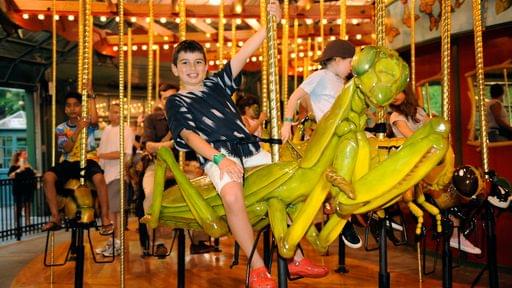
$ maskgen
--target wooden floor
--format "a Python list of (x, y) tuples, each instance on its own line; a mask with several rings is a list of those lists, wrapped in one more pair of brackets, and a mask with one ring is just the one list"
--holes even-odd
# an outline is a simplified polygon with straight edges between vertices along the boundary
[[(307, 243), (303, 243), (305, 252), (308, 257), (319, 263), (324, 263), (331, 268), (331, 273), (323, 279), (302, 279), (297, 281), (289, 282), (288, 287), (320, 287), (324, 288), (337, 287), (378, 287), (378, 251), (367, 252), (363, 249), (353, 249), (347, 248), (347, 265), (350, 273), (344, 274), (338, 274), (332, 271), (337, 267), (337, 243), (330, 248), (331, 256), (319, 256)], [(188, 255), (188, 238), (187, 242), (186, 273), (186, 287), (243, 287), (245, 274), (245, 257), (241, 256), (240, 265), (230, 269), (233, 240), (229, 238), (222, 238), (221, 245), (223, 252), (198, 255)], [(147, 258), (142, 258), (137, 235), (134, 231), (136, 226), (135, 221), (130, 221), (130, 230), (126, 234), (127, 242), (125, 278), (125, 287), (176, 287), (176, 254), (175, 250), (168, 258), (161, 260), (153, 257)], [(410, 247), (396, 247), (388, 244), (389, 250), (388, 264), (391, 277), (391, 287), (442, 287), (440, 271), (441, 267), (437, 267), (437, 273), (422, 278), (423, 282), (419, 282), (416, 251)], [(43, 266), (43, 252), (35, 258), (20, 272), (12, 283), (12, 287), (74, 287), (74, 261), (62, 267), (54, 268), (54, 283), (50, 286), (50, 269)], [(86, 245), (86, 255), (84, 287), (119, 287), (120, 283), (119, 268), (119, 258), (112, 264), (95, 264), (92, 260), (89, 249)], [(453, 287), (469, 287), (479, 270), (474, 268), (460, 267), (453, 270)], [(500, 287), (512, 287), (512, 275), (500, 272)], [(106, 239), (95, 234), (93, 238), (95, 246), (99, 247)], [(56, 247), (56, 255), (62, 255), (67, 248), (67, 244)], [(486, 273), (478, 287), (487, 287)], [(171, 241), (166, 238), (167, 244)], [(274, 263), (274, 272), (277, 267)]]

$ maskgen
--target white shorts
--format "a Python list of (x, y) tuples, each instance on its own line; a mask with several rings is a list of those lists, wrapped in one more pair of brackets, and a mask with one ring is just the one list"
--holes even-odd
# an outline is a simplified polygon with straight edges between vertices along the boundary
[[(224, 174), (222, 179), (220, 179), (220, 170), (218, 166), (211, 161), (210, 161), (205, 165), (204, 170), (205, 172), (211, 180), (217, 191), (219, 193), (225, 185), (231, 182), (236, 182), (231, 179), (229, 175)], [(262, 149), (258, 153), (250, 157), (243, 158), (244, 168), (248, 168), (252, 167), (271, 163), (271, 154)], [(234, 161), (240, 164), (239, 158), (233, 156), (228, 153), (224, 150), (221, 150), (221, 153), (225, 154), (229, 158)]]

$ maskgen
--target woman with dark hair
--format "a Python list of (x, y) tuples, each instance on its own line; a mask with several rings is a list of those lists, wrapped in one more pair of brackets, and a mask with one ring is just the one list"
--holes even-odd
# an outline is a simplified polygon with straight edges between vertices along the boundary
[(12, 192), (15, 203), (15, 214), (17, 220), (21, 214), (21, 208), (23, 208), (25, 217), (25, 225), (31, 225), (30, 216), (30, 207), (35, 189), (36, 188), (35, 173), (27, 159), (27, 153), (25, 150), (21, 150), (14, 153), (11, 160), (11, 165), (8, 172), (8, 177), (13, 180)]
[(249, 133), (256, 136), (260, 137), (263, 129), (263, 124), (267, 117), (266, 112), (261, 112), (258, 99), (253, 96), (246, 96), (239, 99), (236, 104), (238, 109), (242, 116), (242, 120)]
[[(419, 105), (410, 83), (409, 83), (403, 91), (396, 96), (390, 106), (393, 112), (390, 117), (390, 123), (395, 137), (408, 138), (425, 123), (430, 119), (425, 112)], [(475, 246), (461, 233), (459, 242), (458, 228), (460, 224), (460, 220), (454, 216), (450, 214), (449, 217), (454, 226), (450, 241), (450, 246), (472, 254), (480, 254), (481, 250)]]
[(390, 105), (390, 107), (393, 112), (390, 117), (390, 123), (395, 137), (404, 137), (406, 138), (410, 136), (426, 122), (430, 119), (429, 118), (423, 109), (419, 105), (410, 83), (409, 83), (403, 91), (398, 94)]

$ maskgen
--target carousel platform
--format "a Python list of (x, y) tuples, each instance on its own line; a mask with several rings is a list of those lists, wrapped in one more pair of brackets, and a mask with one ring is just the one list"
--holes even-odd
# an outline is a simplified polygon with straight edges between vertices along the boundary
[[(74, 287), (74, 262), (70, 262), (64, 266), (53, 268), (54, 282), (50, 284), (50, 269), (43, 265), (45, 236), (0, 247), (0, 255), (2, 259), (0, 279), (3, 287), (21, 287)], [(319, 256), (307, 243), (303, 243), (305, 254), (315, 262), (324, 263), (331, 268), (330, 274), (322, 279), (305, 279), (289, 282), (288, 287), (321, 287), (325, 288), (344, 287), (378, 287), (378, 251), (366, 252), (364, 248), (356, 249), (347, 248), (346, 264), (349, 271), (347, 274), (339, 274), (333, 271), (338, 266), (337, 243), (331, 246), (329, 256)], [(233, 240), (229, 237), (221, 239), (221, 248), (223, 252), (197, 255), (189, 255), (187, 236), (186, 277), (186, 287), (243, 287), (244, 283), (246, 258), (241, 256), (239, 265), (229, 269), (233, 255)], [(151, 257), (141, 257), (142, 252), (139, 245), (135, 219), (130, 219), (129, 230), (126, 234), (127, 241), (125, 287), (176, 287), (177, 255), (176, 246), (169, 257), (162, 259)], [(388, 247), (388, 269), (391, 275), (391, 287), (442, 287), (440, 261), (434, 274), (423, 277), (423, 282), (419, 283), (417, 257), (415, 249), (405, 246), (395, 247), (390, 243)], [(85, 260), (84, 287), (119, 287), (120, 280), (119, 271), (119, 257), (111, 264), (95, 264), (92, 259), (90, 249), (86, 245)], [(453, 270), (453, 287), (469, 287), (480, 269), (464, 265)], [(67, 232), (58, 231), (55, 252), (57, 262), (61, 260), (69, 244)], [(512, 287), (512, 273), (500, 271), (500, 287)], [(93, 231), (93, 240), (95, 247), (100, 247), (107, 239)], [(477, 287), (487, 287), (486, 273)], [(276, 260), (272, 272), (277, 275)], [(171, 239), (164, 239), (168, 248)], [(432, 264), (430, 256), (427, 263)], [(359, 229), (360, 235), (364, 232)]]

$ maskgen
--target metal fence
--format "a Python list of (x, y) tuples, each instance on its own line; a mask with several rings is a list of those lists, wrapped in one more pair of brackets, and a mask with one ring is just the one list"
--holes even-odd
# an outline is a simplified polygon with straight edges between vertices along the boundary
[(27, 235), (40, 233), (42, 225), (49, 221), (49, 217), (50, 213), (45, 201), (43, 186), (41, 177), (35, 177), (26, 180), (28, 185), (22, 185), (31, 189), (24, 189), (20, 195), (13, 195), (13, 189), (14, 179), (0, 179), (0, 242), (16, 239), (18, 240)]

